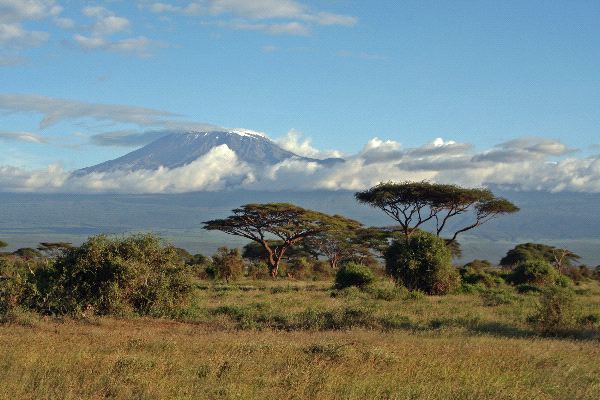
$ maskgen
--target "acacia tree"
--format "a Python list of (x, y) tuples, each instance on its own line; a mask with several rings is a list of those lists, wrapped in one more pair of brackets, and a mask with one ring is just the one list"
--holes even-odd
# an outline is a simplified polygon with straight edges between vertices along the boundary
[(562, 274), (564, 270), (570, 267), (581, 259), (581, 257), (568, 249), (563, 249), (544, 244), (534, 243), (519, 244), (507, 252), (506, 256), (500, 261), (500, 265), (507, 267), (513, 267), (520, 263), (535, 260), (544, 260), (554, 265), (557, 270)]
[(326, 257), (331, 267), (335, 269), (341, 261), (354, 258), (359, 259), (366, 257), (370, 254), (369, 244), (367, 240), (366, 230), (360, 222), (340, 216), (336, 215), (331, 218), (328, 228), (308, 238), (303, 244), (307, 247), (316, 250), (317, 253)]
[(381, 209), (399, 223), (401, 231), (407, 244), (412, 233), (425, 224), (429, 222), (434, 225), (435, 234), (439, 237), (448, 226), (448, 221), (455, 216), (469, 213), (473, 214), (473, 220), (468, 224), (454, 231), (449, 240), (453, 243), (459, 234), (475, 228), (500, 215), (517, 212), (519, 208), (506, 199), (496, 197), (490, 190), (481, 188), (463, 188), (456, 185), (439, 184), (424, 182), (382, 183), (365, 191), (354, 194), (359, 202)]
[[(260, 244), (267, 253), (267, 263), (272, 277), (277, 277), (280, 263), (286, 252), (291, 246), (309, 237), (317, 234), (327, 229), (332, 220), (331, 216), (287, 203), (268, 203), (266, 204), (248, 204), (233, 210), (233, 215), (223, 219), (218, 219), (204, 222), (204, 229), (211, 230), (218, 230), (233, 235), (244, 237)], [(269, 239), (274, 237), (277, 239), (276, 243)]]

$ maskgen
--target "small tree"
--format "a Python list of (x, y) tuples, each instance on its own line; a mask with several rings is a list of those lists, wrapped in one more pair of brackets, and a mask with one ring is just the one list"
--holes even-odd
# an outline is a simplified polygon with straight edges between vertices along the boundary
[(379, 231), (374, 228), (364, 228), (362, 224), (354, 220), (336, 215), (332, 218), (327, 230), (322, 231), (310, 237), (304, 242), (304, 246), (315, 249), (316, 253), (327, 258), (329, 264), (333, 269), (337, 269), (339, 263), (343, 261), (353, 260), (359, 262), (363, 259), (371, 256), (371, 248), (381, 244), (377, 240)]
[(81, 247), (69, 249), (56, 259), (46, 295), (47, 301), (46, 307), (49, 312), (60, 314), (69, 314), (83, 312), (89, 308), (102, 315), (134, 313), (142, 315), (167, 315), (189, 300), (192, 287), (188, 271), (175, 248), (169, 245), (164, 245), (159, 237), (149, 234), (140, 234), (122, 238), (117, 238), (100, 235), (89, 238)]
[(7, 243), (1, 240), (0, 241), (0, 249), (7, 247), (8, 245)]
[(560, 276), (558, 272), (551, 264), (544, 260), (535, 259), (519, 263), (512, 272), (510, 279), (515, 284), (532, 284), (540, 286), (545, 286), (563, 283), (565, 278)]
[(532, 261), (545, 261), (552, 264), (561, 274), (568, 268), (580, 260), (580, 256), (566, 249), (557, 248), (549, 245), (536, 243), (519, 244), (507, 252), (506, 256), (501, 259), (500, 264), (505, 267), (513, 267), (521, 263)]
[(368, 286), (375, 280), (374, 272), (368, 267), (363, 265), (352, 263), (347, 263), (337, 273), (335, 279), (335, 287), (338, 289), (343, 289), (351, 286), (355, 286), (361, 288)]
[(446, 294), (458, 286), (460, 281), (458, 271), (453, 267), (451, 254), (443, 239), (427, 232), (421, 231), (410, 236), (407, 242), (403, 240), (392, 243), (385, 255), (387, 272), (399, 283), (411, 290), (420, 290), (430, 294)]
[(226, 247), (221, 247), (212, 258), (215, 269), (219, 278), (223, 279), (227, 282), (238, 279), (243, 275), (244, 263), (240, 253), (239, 249), (229, 249)]
[[(327, 229), (332, 217), (325, 214), (303, 208), (287, 203), (269, 203), (265, 204), (248, 204), (233, 210), (233, 214), (227, 218), (204, 222), (204, 229), (211, 230), (219, 230), (226, 233), (247, 238), (260, 244), (267, 253), (267, 263), (272, 277), (277, 277), (280, 263), (288, 249), (295, 244), (309, 237), (317, 234)], [(269, 241), (274, 237), (280, 240), (275, 246)]]
[(381, 209), (399, 224), (405, 240), (408, 244), (410, 236), (419, 228), (428, 223), (434, 224), (434, 233), (439, 237), (447, 227), (450, 219), (459, 215), (469, 213), (473, 214), (473, 220), (465, 226), (455, 229), (449, 240), (454, 242), (459, 234), (475, 228), (500, 215), (517, 212), (519, 208), (507, 200), (494, 196), (490, 190), (479, 188), (463, 188), (455, 185), (439, 184), (425, 182), (382, 183), (365, 191), (356, 193), (355, 197), (360, 202)]

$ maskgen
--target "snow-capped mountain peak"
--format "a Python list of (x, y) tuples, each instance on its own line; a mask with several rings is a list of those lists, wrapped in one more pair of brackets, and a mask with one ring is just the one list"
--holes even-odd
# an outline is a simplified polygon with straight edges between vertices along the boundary
[(203, 156), (216, 147), (225, 145), (234, 152), (240, 161), (253, 165), (273, 165), (291, 158), (328, 164), (342, 160), (339, 159), (318, 160), (301, 157), (289, 151), (283, 149), (271, 140), (263, 133), (245, 129), (224, 129), (211, 131), (177, 131), (165, 132), (165, 135), (145, 146), (116, 159), (76, 171), (75, 175), (83, 175), (91, 173), (99, 173), (115, 171), (155, 170), (159, 168), (177, 168), (188, 164)]

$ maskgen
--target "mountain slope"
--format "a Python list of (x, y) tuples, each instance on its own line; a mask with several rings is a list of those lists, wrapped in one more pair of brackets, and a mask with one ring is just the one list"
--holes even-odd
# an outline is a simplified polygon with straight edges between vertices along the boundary
[(76, 171), (75, 175), (81, 175), (122, 170), (127, 171), (144, 170), (155, 170), (160, 167), (177, 168), (193, 162), (204, 155), (217, 146), (226, 145), (235, 153), (239, 160), (254, 165), (272, 165), (292, 158), (328, 164), (343, 160), (340, 159), (318, 160), (302, 157), (283, 149), (264, 135), (250, 130), (235, 129), (231, 130), (200, 132), (172, 132), (141, 148), (116, 159)]

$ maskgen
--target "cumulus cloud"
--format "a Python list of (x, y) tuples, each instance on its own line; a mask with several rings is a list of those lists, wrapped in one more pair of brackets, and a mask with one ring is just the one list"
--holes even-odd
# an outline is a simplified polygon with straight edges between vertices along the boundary
[(69, 174), (59, 165), (52, 165), (43, 170), (29, 171), (19, 168), (7, 166), (0, 166), (0, 190), (23, 192), (76, 192), (97, 193), (116, 192), (139, 193), (177, 193), (204, 190), (211, 191), (220, 190), (230, 186), (239, 186), (252, 177), (250, 167), (238, 160), (234, 152), (224, 144), (213, 149), (208, 153), (195, 161), (179, 168), (171, 169), (162, 167), (156, 170), (116, 171), (109, 173), (94, 173), (82, 176)]
[(37, 20), (57, 16), (61, 13), (62, 8), (56, 4), (54, 0), (0, 0), (0, 47), (8, 47), (17, 48), (37, 46), (48, 40), (49, 36), (47, 32), (41, 31), (29, 30), (24, 27), (23, 23), (29, 20)]
[(357, 22), (357, 18), (353, 16), (314, 10), (310, 7), (300, 2), (293, 0), (204, 0), (202, 1), (193, 1), (181, 4), (173, 4), (161, 2), (142, 2), (141, 6), (154, 13), (162, 14), (167, 13), (173, 13), (190, 16), (216, 17), (229, 18), (218, 22), (218, 26), (239, 30), (254, 30), (274, 34), (306, 35), (310, 33), (312, 25), (331, 26), (354, 26)]
[[(12, 167), (0, 167), (0, 186), (3, 190), (28, 191), (164, 193), (241, 188), (256, 190), (360, 190), (384, 181), (427, 180), (473, 187), (493, 185), (522, 190), (600, 192), (600, 155), (582, 158), (574, 157), (562, 142), (538, 138), (521, 139), (501, 144), (490, 150), (476, 153), (470, 145), (449, 140), (437, 139), (416, 148), (405, 148), (397, 141), (373, 138), (358, 153), (344, 157), (345, 162), (326, 164), (304, 159), (291, 158), (272, 166), (258, 167), (242, 163), (226, 145), (217, 147), (196, 161), (178, 168), (168, 169), (105, 172), (86, 175), (70, 174), (58, 166), (39, 171), (28, 171)], [(278, 142), (289, 150), (305, 156), (317, 158), (326, 154), (314, 148), (296, 132), (292, 131)], [(518, 153), (515, 157), (502, 157), (493, 162), (484, 156), (499, 150)], [(121, 141), (120, 136), (129, 137), (130, 132), (114, 133), (103, 136), (107, 145), (112, 140)], [(135, 135), (125, 141), (135, 141)]]
[(152, 40), (144, 36), (128, 37), (115, 39), (111, 36), (130, 30), (131, 22), (126, 18), (118, 15), (102, 6), (87, 6), (82, 9), (82, 14), (95, 22), (85, 28), (89, 33), (84, 34), (80, 33), (73, 35), (73, 42), (82, 49), (87, 50), (102, 50), (121, 53), (134, 54), (144, 57), (151, 55), (151, 50), (158, 47), (166, 47), (165, 43)]
[(301, 156), (305, 157), (321, 159), (326, 158), (337, 158), (342, 157), (342, 153), (338, 151), (322, 151), (313, 147), (309, 138), (304, 138), (301, 132), (294, 129), (292, 129), (284, 136), (276, 140), (277, 144), (284, 149)]

